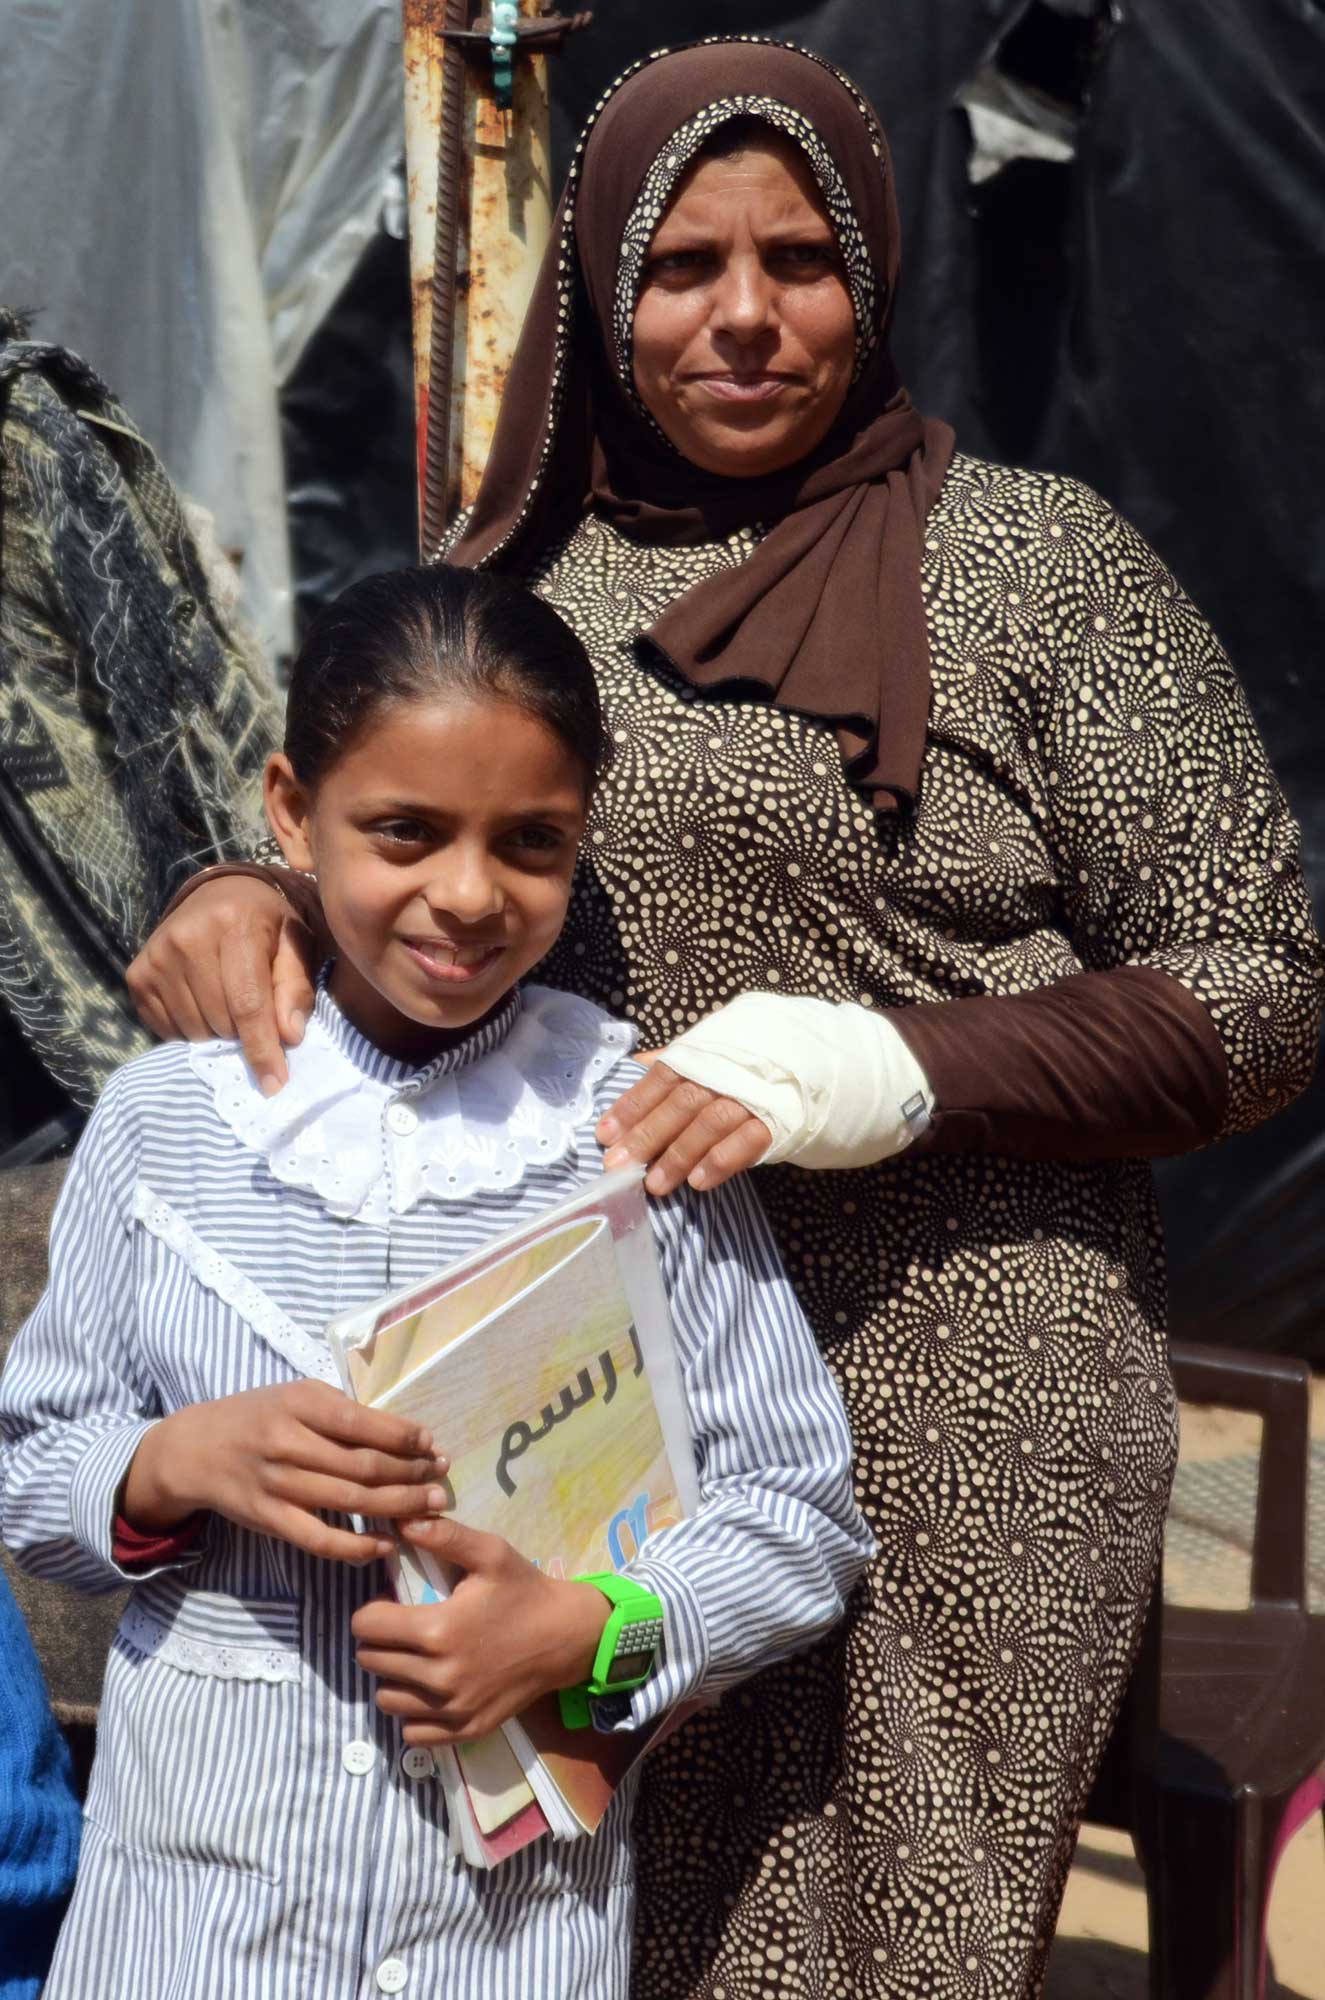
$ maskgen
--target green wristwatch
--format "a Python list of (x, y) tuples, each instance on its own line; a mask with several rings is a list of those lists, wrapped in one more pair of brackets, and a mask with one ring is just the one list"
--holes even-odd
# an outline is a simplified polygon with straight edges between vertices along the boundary
[(578, 1575), (571, 1580), (592, 1585), (606, 1596), (613, 1607), (605, 1624), (588, 1680), (559, 1693), (562, 1721), (568, 1729), (586, 1728), (593, 1720), (590, 1703), (637, 1688), (647, 1680), (654, 1669), (663, 1638), (664, 1615), (662, 1602), (655, 1594), (628, 1576), (608, 1572)]

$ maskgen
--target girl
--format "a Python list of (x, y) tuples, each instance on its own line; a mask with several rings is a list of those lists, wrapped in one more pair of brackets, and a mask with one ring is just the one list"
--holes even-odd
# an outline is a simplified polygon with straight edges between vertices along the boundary
[[(605, 736), (585, 651), (552, 611), (510, 583), (439, 567), (366, 580), (319, 618), (294, 666), (284, 748), (266, 772), (267, 814), (290, 865), (315, 873), (335, 951), (284, 1091), (264, 1095), (232, 1043), (171, 1044), (127, 1065), (109, 1084), (75, 1157), (53, 1227), (50, 1289), (16, 1342), (3, 1388), (5, 1539), (30, 1569), (92, 1591), (135, 1584), (109, 1663), (82, 1865), (47, 1991), (50, 2000), (416, 1992), (456, 2000), (624, 1994), (632, 1910), (629, 1781), (593, 1841), (540, 1843), (486, 1876), (451, 1862), (430, 1746), (486, 1733), (541, 1693), (585, 1679), (610, 1607), (592, 1585), (548, 1579), (500, 1539), (439, 1519), (445, 1441), (342, 1396), (318, 1331), (335, 1313), (411, 1282), (564, 1195), (600, 1168), (594, 1122), (634, 1076), (630, 1031), (584, 1000), (519, 983), (558, 937)], [(699, 1444), (703, 1505), (696, 1518), (651, 1540), (631, 1571), (664, 1601), (666, 1642), (660, 1670), (633, 1698), (630, 1727), (787, 1653), (835, 1621), (871, 1547), (852, 1500), (846, 1420), (753, 1203), (738, 1185), (706, 1199), (683, 1190), (653, 1210)], [(392, 1522), (465, 1572), (448, 1605), (417, 1610), (381, 1598), (381, 1536), (351, 1531), (354, 1513)]]

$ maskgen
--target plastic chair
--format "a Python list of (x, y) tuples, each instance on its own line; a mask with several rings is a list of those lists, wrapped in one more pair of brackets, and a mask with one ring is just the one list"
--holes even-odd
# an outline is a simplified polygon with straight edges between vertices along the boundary
[(1184, 1345), (1174, 1350), (1174, 1372), (1181, 1400), (1258, 1412), (1262, 1423), (1250, 1607), (1234, 1612), (1167, 1606), (1162, 1621), (1158, 1746), (1151, 1810), (1141, 1803), (1150, 1905), (1153, 1992), (1165, 2000), (1258, 2000), (1264, 1988), (1267, 1916), (1276, 1867), (1291, 1834), (1325, 1804), (1325, 1620), (1307, 1609), (1307, 1518), (1310, 1373), (1301, 1361)]
[(1307, 1610), (1307, 1501), (1310, 1373), (1300, 1361), (1190, 1345), (1174, 1345), (1172, 1366), (1182, 1402), (1256, 1412), (1262, 1419), (1250, 1607), (1234, 1612), (1154, 1605), (1115, 1739), (1085, 1817), (1133, 1831), (1148, 1890), (1151, 2000), (1260, 2000), (1265, 1981), (1267, 1916), (1276, 1867), (1291, 1834), (1325, 1804), (1325, 1618)]

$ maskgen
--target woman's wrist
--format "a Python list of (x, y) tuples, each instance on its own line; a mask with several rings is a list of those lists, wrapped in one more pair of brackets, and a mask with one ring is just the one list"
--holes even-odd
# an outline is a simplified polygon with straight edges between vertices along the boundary
[(926, 1072), (887, 1011), (818, 998), (751, 991), (740, 995), (676, 1039), (661, 1052), (661, 1061), (674, 1073), (745, 1106), (769, 1128), (773, 1141), (764, 1154), (765, 1165), (789, 1160), (803, 1168), (850, 1169), (872, 1165), (901, 1152), (928, 1129), (935, 1097)]
[(331, 956), (333, 947), (323, 919), (320, 897), (315, 880), (282, 863), (253, 860), (213, 864), (190, 877), (175, 893), (163, 912), (159, 924), (164, 924), (194, 894), (228, 880), (232, 885), (247, 878), (255, 883), (283, 914), (294, 917), (312, 933), (320, 957)]
[(128, 1525), (145, 1533), (173, 1529), (195, 1514), (202, 1503), (201, 1496), (189, 1490), (184, 1469), (190, 1460), (187, 1452), (180, 1449), (180, 1435), (187, 1412), (179, 1411), (157, 1421), (146, 1431), (131, 1462), (121, 1490), (118, 1511)]
[(253, 861), (223, 861), (208, 865), (189, 877), (174, 893), (162, 912), (159, 922), (163, 923), (197, 892), (227, 879), (233, 883), (248, 878), (261, 885), (283, 903), (287, 901), (279, 875), (293, 872)]

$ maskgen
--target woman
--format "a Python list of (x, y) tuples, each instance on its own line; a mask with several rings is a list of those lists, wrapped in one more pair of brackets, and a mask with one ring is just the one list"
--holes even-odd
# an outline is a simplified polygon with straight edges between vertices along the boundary
[[(839, 72), (801, 51), (735, 38), (651, 59), (605, 98), (581, 146), (508, 389), (487, 476), (450, 555), (523, 575), (576, 626), (594, 658), (617, 747), (591, 822), (570, 924), (544, 975), (632, 1016), (657, 1046), (744, 993), (787, 997), (755, 1069), (796, 1080), (806, 995), (858, 1030), (869, 1009), (899, 1087), (852, 1170), (764, 1169), (755, 1182), (853, 1417), (860, 1497), (883, 1552), (842, 1634), (691, 1724), (654, 1759), (642, 1809), (638, 2000), (1036, 1992), (1081, 1809), (1125, 1681), (1154, 1578), (1176, 1442), (1157, 1220), (1145, 1156), (1175, 1152), (1258, 1122), (1303, 1087), (1314, 1055), (1319, 967), (1290, 819), (1225, 660), (1194, 609), (1137, 534), (1076, 483), (973, 462), (911, 407), (888, 354), (899, 244), (887, 149), (867, 104)], [(270, 877), (210, 882), (177, 908), (134, 968), (144, 1019), (165, 1035), (240, 1032), (273, 1090), (306, 1002), (305, 936)], [(658, 1185), (708, 1158), (705, 1094), (658, 1065), (603, 1136), (664, 1159)], [(740, 1114), (709, 1179), (757, 1156), (768, 1132)]]

